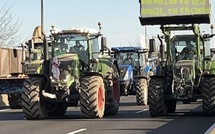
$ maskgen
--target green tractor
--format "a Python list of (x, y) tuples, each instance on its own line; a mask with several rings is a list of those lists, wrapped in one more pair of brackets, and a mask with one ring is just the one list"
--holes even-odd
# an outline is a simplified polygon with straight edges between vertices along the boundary
[[(80, 109), (84, 118), (101, 118), (105, 115), (116, 114), (118, 113), (120, 97), (119, 79), (119, 71), (117, 63), (115, 59), (111, 57), (110, 51), (106, 45), (106, 38), (102, 36), (100, 22), (99, 24), (99, 31), (92, 29), (87, 29), (79, 28), (75, 29), (57, 30), (52, 26), (50, 37), (51, 43), (48, 43), (45, 36), (43, 42), (40, 47), (42, 48), (42, 58), (40, 63), (37, 63), (37, 68), (35, 73), (26, 73), (21, 79), (13, 76), (13, 80), (23, 82), (23, 86), (21, 91), (22, 97), (22, 105), (24, 114), (27, 119), (42, 119), (51, 116), (65, 115), (68, 106), (77, 106), (80, 101)], [(99, 39), (101, 42), (101, 50), (99, 47)], [(104, 51), (109, 51), (107, 56)], [(4, 79), (4, 81), (11, 81), (8, 79)], [(37, 44), (38, 48), (39, 44)]]
[[(141, 16), (139, 18), (142, 25), (160, 25), (160, 28), (164, 36), (157, 35), (161, 43), (160, 48), (160, 64), (156, 70), (156, 75), (151, 76), (148, 89), (148, 94), (149, 112), (152, 117), (157, 116), (165, 115), (169, 113), (174, 113), (176, 110), (176, 105), (177, 101), (181, 101), (185, 103), (189, 103), (198, 99), (202, 99), (202, 105), (203, 113), (207, 115), (215, 115), (215, 88), (214, 84), (215, 78), (215, 62), (210, 53), (210, 43), (208, 43), (208, 38), (212, 38), (215, 34), (207, 35), (202, 35), (200, 31), (200, 24), (204, 23), (209, 24), (210, 22), (210, 5), (209, 0), (203, 2), (198, 4), (198, 9), (197, 7), (193, 7), (192, 3), (187, 3), (185, 10), (183, 1), (176, 1), (172, 3), (166, 3), (167, 5), (165, 7), (152, 2), (150, 3), (143, 0), (139, 1), (140, 5)], [(149, 14), (149, 10), (155, 9), (155, 7), (161, 11), (156, 14)], [(181, 35), (177, 34), (178, 31), (187, 32), (191, 31), (192, 35), (185, 34)], [(150, 44), (150, 51), (153, 52), (155, 47), (153, 44)], [(174, 31), (175, 35), (171, 38), (171, 32)], [(163, 44), (162, 36), (165, 40), (165, 45)], [(203, 8), (206, 10), (197, 10)], [(188, 12), (192, 10), (192, 12)], [(180, 47), (184, 47), (183, 49)]]
[[(198, 99), (202, 99), (203, 112), (207, 114), (215, 114), (214, 105), (213, 106), (214, 101), (213, 98), (215, 95), (214, 93), (215, 89), (213, 85), (213, 81), (215, 78), (214, 73), (215, 66), (215, 61), (212, 60), (210, 52), (210, 45), (206, 39), (214, 35), (201, 35), (198, 25), (194, 25), (190, 26), (178, 26), (174, 27), (166, 26), (162, 26), (161, 28), (165, 36), (167, 54), (165, 59), (164, 46), (161, 39), (160, 51), (161, 55), (161, 60), (159, 69), (160, 74), (157, 73), (156, 75), (152, 76), (149, 85), (148, 93), (149, 97), (149, 108), (151, 116), (157, 116), (164, 115), (168, 113), (174, 113), (176, 109), (176, 102), (181, 101), (185, 103), (189, 103)], [(170, 38), (170, 32), (175, 30), (193, 30), (194, 34), (192, 35), (176, 35)], [(195, 50), (190, 50), (184, 53), (176, 49), (178, 45), (181, 46), (185, 45), (189, 41), (194, 46), (193, 49)]]

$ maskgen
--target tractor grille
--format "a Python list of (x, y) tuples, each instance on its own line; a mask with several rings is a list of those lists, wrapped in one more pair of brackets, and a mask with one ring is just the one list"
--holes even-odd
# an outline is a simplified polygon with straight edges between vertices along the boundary
[(194, 68), (194, 64), (193, 60), (181, 60), (177, 62), (176, 61), (175, 68), (175, 75), (179, 77), (181, 77), (181, 73), (184, 74), (182, 75), (186, 77), (189, 76), (192, 72), (192, 71)]

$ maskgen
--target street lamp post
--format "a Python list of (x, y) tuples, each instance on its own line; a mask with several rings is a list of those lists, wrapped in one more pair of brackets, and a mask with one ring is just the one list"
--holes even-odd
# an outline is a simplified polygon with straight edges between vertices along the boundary
[(41, 30), (43, 36), (44, 33), (44, 0), (41, 0)]
[(50, 71), (49, 67), (50, 63), (48, 51), (48, 44), (45, 32), (44, 31), (44, 0), (41, 0), (41, 27), (42, 37), (44, 48), (44, 53), (43, 51), (44, 55), (44, 71), (43, 73), (48, 76), (50, 76)]

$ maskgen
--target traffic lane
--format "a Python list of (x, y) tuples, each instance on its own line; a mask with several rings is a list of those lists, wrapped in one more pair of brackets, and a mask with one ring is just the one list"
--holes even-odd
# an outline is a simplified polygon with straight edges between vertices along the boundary
[[(172, 115), (163, 117), (151, 118), (148, 111), (148, 106), (136, 106), (135, 97), (128, 96), (130, 97), (122, 97), (120, 107), (119, 114), (112, 116), (106, 116), (102, 119), (83, 119), (80, 112), (80, 108), (69, 108), (65, 116), (48, 119), (42, 120), (32, 121), (24, 120), (22, 110), (14, 110), (4, 111), (0, 112), (0, 128), (1, 134), (19, 133), (44, 134), (50, 134), (48, 133), (57, 134), (65, 134), (73, 132), (78, 132), (88, 134), (99, 133), (106, 134), (118, 134), (123, 133), (127, 134), (132, 133), (167, 133), (172, 132), (177, 133), (191, 133), (189, 132), (196, 133), (204, 133), (213, 123), (214, 118), (206, 117), (199, 115), (201, 112), (200, 107), (201, 103), (189, 104), (181, 104), (177, 105), (177, 112)], [(204, 122), (202, 126), (200, 122)], [(189, 113), (190, 109), (193, 112)], [(191, 126), (189, 127), (186, 129), (187, 126)], [(185, 128), (183, 130), (180, 128)]]
[[(4, 113), (11, 117), (3, 118), (7, 120), (1, 120), (0, 123), (0, 128), (1, 134), (24, 133), (39, 134), (43, 133), (44, 134), (65, 134), (79, 130), (85, 130), (86, 133), (103, 133), (104, 130), (108, 134), (112, 129), (113, 133), (118, 133), (120, 134), (122, 132), (127, 133), (131, 133), (131, 131), (126, 131), (129, 129), (133, 131), (134, 133), (139, 132), (143, 133), (142, 128), (142, 122), (144, 121), (142, 117), (136, 117), (141, 114), (135, 114), (136, 110), (120, 110), (118, 114), (113, 116), (106, 116), (105, 118), (101, 119), (83, 119), (78, 111), (69, 111), (65, 116), (53, 118), (42, 120), (31, 121), (23, 119), (23, 114), (20, 112), (12, 112), (13, 110), (9, 111), (2, 112)], [(116, 130), (122, 126), (120, 125), (124, 126), (124, 127), (122, 131), (120, 131)], [(135, 124), (135, 127), (133, 127), (133, 124)], [(131, 124), (132, 121), (132, 126)]]
[[(165, 133), (184, 134), (202, 134), (206, 132), (214, 123), (215, 121), (215, 117), (213, 116), (204, 116), (202, 112), (202, 109), (201, 102), (196, 102), (192, 104), (180, 104), (179, 103), (177, 112), (168, 116), (161, 117), (161, 118), (168, 119), (174, 118), (175, 119), (159, 127), (155, 130), (150, 132), (149, 134)], [(194, 106), (197, 108), (192, 109), (191, 106), (194, 107)]]
[(168, 115), (169, 116), (162, 116), (154, 118), (151, 118), (148, 111), (145, 111), (138, 114), (134, 114), (138, 112), (134, 112), (130, 113), (127, 117), (126, 115), (123, 116), (122, 117), (120, 113), (119, 116), (112, 116), (108, 117), (108, 120), (106, 119), (104, 124), (103, 125), (96, 128), (90, 129), (87, 131), (82, 133), (85, 134), (89, 133), (91, 134), (95, 133), (110, 134), (108, 133), (115, 134), (119, 134), (123, 133), (127, 134), (131, 133), (140, 134), (138, 133), (153, 134), (165, 134), (169, 133), (180, 134), (191, 134), (193, 133), (198, 134), (202, 134), (206, 132), (214, 122), (215, 117), (211, 116), (203, 116), (201, 108), (201, 103), (197, 102), (199, 103), (187, 104), (178, 104), (176, 113)]
[[(202, 116), (190, 116), (190, 113), (187, 117), (186, 115), (179, 116), (175, 119), (165, 124), (150, 132), (147, 134), (159, 134), (157, 133), (165, 134), (169, 133), (180, 134), (203, 134), (209, 129), (211, 125), (213, 125), (215, 119), (214, 117), (210, 118), (211, 117), (206, 118)], [(171, 117), (163, 117), (166, 118), (173, 118)]]
[[(66, 134), (72, 132), (76, 132), (80, 130), (88, 132), (90, 132), (88, 131), (102, 125), (103, 127), (105, 122), (106, 123), (109, 119), (111, 123), (112, 122), (115, 121), (110, 119), (118, 117), (118, 119), (123, 118), (137, 118), (131, 114), (142, 110), (144, 108), (141, 106), (136, 106), (136, 104), (134, 101), (134, 97), (126, 97), (121, 99), (122, 102), (124, 98), (126, 102), (121, 104), (124, 106), (120, 106), (120, 109), (118, 114), (114, 116), (105, 116), (104, 119), (83, 119), (81, 115), (80, 108), (68, 108), (68, 110), (65, 116), (57, 117), (52, 117), (49, 119), (31, 121), (27, 120), (24, 119), (24, 115), (21, 109), (17, 110), (12, 110), (7, 107), (0, 109), (0, 128), (1, 134), (20, 133), (21, 133), (42, 134), (40, 133), (47, 134), (51, 133), (54, 134)], [(94, 130), (97, 131), (97, 129)]]

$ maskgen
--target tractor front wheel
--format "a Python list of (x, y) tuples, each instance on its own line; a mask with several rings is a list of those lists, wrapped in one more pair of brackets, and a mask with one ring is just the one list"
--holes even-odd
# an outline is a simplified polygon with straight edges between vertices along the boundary
[(149, 107), (150, 114), (152, 117), (157, 116), (165, 115), (167, 113), (167, 109), (164, 97), (164, 89), (165, 79), (161, 77), (162, 78), (152, 77), (149, 83), (148, 91), (148, 95)]
[(167, 100), (166, 103), (167, 109), (167, 113), (175, 113), (176, 109), (176, 101), (174, 100)]
[(54, 102), (48, 102), (48, 106), (47, 104), (48, 110), (48, 115), (53, 116), (61, 116), (65, 114), (67, 109), (67, 102), (65, 101), (60, 102), (56, 102), (52, 101)]
[(205, 113), (207, 115), (215, 115), (215, 104), (214, 106), (215, 102), (215, 77), (213, 76), (208, 76), (204, 77), (204, 78), (202, 82), (202, 88), (201, 88), (203, 99), (202, 97), (202, 101), (203, 113)]
[(11, 109), (21, 109), (22, 107), (21, 94), (8, 94), (8, 99), (9, 105)]
[(41, 119), (46, 117), (47, 115), (47, 111), (43, 101), (41, 99), (40, 94), (41, 96), (40, 88), (40, 84), (43, 79), (39, 77), (30, 77), (30, 78), (25, 80), (23, 86), (23, 90), (21, 92), (22, 100), (22, 104), (24, 115), (27, 119)]
[(136, 95), (136, 99), (137, 105), (147, 105), (148, 103), (148, 84), (147, 79), (143, 78), (140, 78), (140, 80), (139, 78), (135, 84)]

